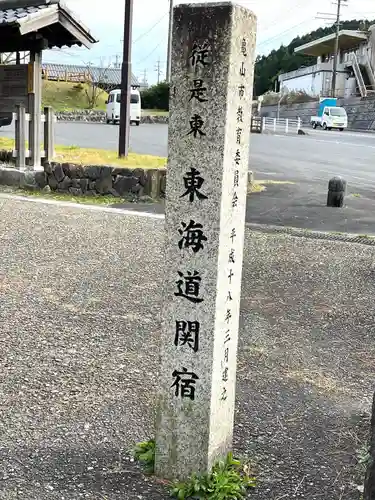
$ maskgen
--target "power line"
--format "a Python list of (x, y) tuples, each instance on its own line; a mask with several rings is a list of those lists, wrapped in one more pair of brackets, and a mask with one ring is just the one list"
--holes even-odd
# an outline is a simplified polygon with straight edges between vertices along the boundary
[(137, 39), (133, 41), (133, 44), (137, 43), (140, 40), (145, 36), (148, 34), (165, 19), (169, 12), (167, 11), (155, 24), (146, 31), (140, 35)]
[(301, 26), (307, 22), (311, 20), (311, 18), (308, 18), (301, 22), (284, 31), (273, 37), (267, 39), (257, 44), (257, 47), (270, 43), (272, 41), (276, 40), (285, 34), (286, 34), (295, 29)]

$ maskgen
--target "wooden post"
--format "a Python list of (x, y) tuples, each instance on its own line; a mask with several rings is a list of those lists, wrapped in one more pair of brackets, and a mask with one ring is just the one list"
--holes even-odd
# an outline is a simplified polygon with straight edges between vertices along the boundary
[(48, 106), (44, 108), (44, 114), (45, 118), (44, 125), (44, 149), (45, 153), (44, 160), (47, 161), (51, 161), (55, 154), (54, 149), (54, 113), (52, 107)]
[(29, 79), (30, 84), (29, 89), (29, 108), (28, 110), (30, 115), (29, 134), (29, 142), (30, 158), (27, 166), (32, 170), (41, 166), (40, 138), (41, 120), (41, 97), (42, 83), (41, 70), (42, 52), (40, 51), (30, 52), (30, 67), (29, 71), (32, 72)]
[(24, 105), (17, 105), (16, 108), (15, 138), (16, 162), (16, 168), (21, 169), (25, 169), (26, 163), (25, 161), (26, 157), (26, 111)]

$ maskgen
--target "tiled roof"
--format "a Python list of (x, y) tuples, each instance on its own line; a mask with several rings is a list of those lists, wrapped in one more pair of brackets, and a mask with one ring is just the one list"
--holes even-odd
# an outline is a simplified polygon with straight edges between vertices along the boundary
[[(120, 86), (121, 82), (121, 69), (115, 68), (105, 68), (89, 66), (70, 65), (46, 63), (42, 65), (43, 70), (47, 71), (49, 79), (65, 79), (68, 73), (69, 78), (75, 79), (73, 75), (91, 75), (92, 79), (95, 83), (105, 83), (109, 85)], [(131, 86), (139, 86), (138, 79), (132, 74)]]
[[(0, 24), (11, 24), (28, 19), (41, 14), (42, 11), (48, 12), (49, 11), (56, 11), (56, 4), (51, 4), (47, 5), (40, 1), (41, 5), (20, 7), (17, 7), (17, 2), (13, 2), (16, 8), (8, 8), (4, 9), (2, 5), (3, 2), (0, 1)], [(4, 2), (4, 6), (11, 5), (11, 2)]]
[[(5, 52), (19, 50), (18, 47), (26, 45), (20, 40), (25, 39), (25, 35), (34, 32), (39, 32), (45, 40), (48, 40), (48, 48), (77, 45), (83, 45), (89, 48), (97, 41), (71, 10), (67, 8), (63, 1), (57, 0), (0, 0), (0, 29), (4, 30), (2, 46)], [(16, 35), (17, 28), (19, 30), (18, 39)]]

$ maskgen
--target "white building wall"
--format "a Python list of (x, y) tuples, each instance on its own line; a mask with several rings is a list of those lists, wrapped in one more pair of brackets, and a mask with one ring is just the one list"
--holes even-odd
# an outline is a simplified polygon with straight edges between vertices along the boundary
[(287, 80), (283, 80), (281, 84), (283, 88), (287, 89), (289, 91), (302, 91), (312, 96), (317, 96), (321, 93), (322, 89), (322, 85), (323, 81), (322, 72), (318, 72), (316, 73), (312, 73)]

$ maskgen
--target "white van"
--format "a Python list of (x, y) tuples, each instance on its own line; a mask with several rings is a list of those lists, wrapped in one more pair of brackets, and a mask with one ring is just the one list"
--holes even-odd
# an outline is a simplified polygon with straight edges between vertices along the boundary
[[(120, 119), (121, 95), (121, 89), (117, 89), (110, 92), (108, 100), (106, 104), (106, 114), (107, 124), (112, 123), (114, 124), (119, 123)], [(130, 124), (134, 123), (138, 126), (140, 125), (141, 113), (141, 98), (139, 90), (135, 89), (131, 89), (130, 108)]]

